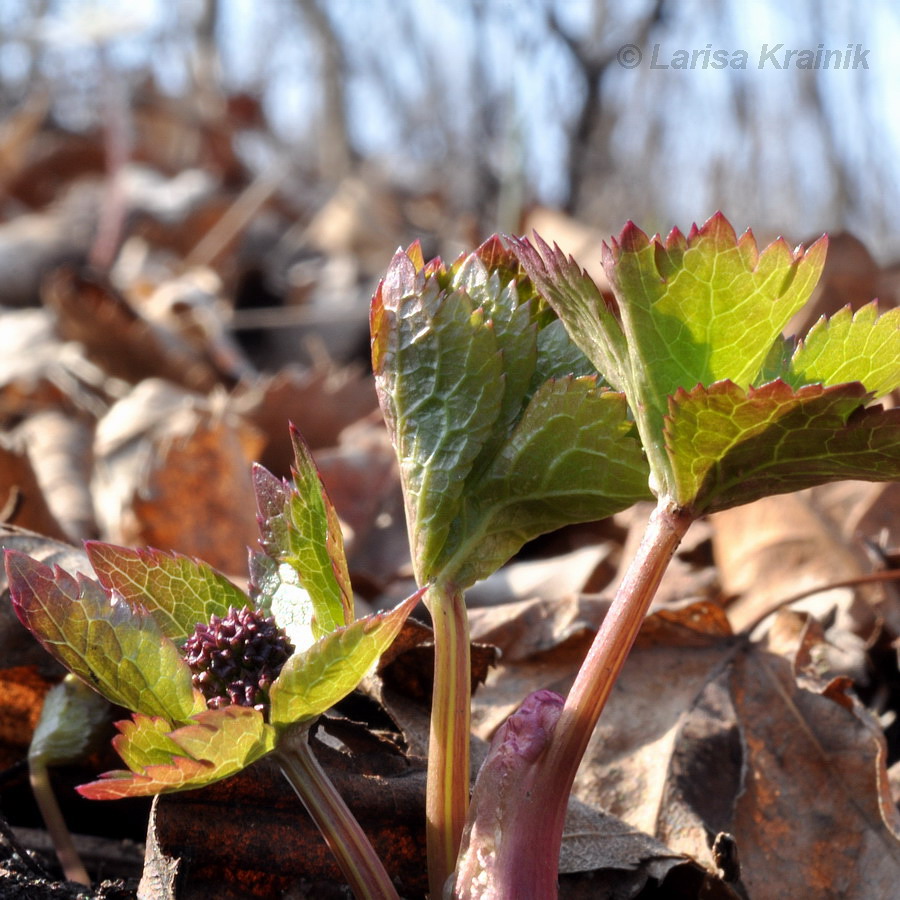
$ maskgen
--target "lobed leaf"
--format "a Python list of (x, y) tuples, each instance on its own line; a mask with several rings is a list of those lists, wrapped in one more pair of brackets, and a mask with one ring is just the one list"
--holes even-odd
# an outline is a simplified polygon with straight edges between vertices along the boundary
[(167, 637), (175, 641), (183, 640), (193, 633), (198, 623), (208, 623), (214, 614), (224, 618), (230, 606), (240, 610), (249, 603), (249, 598), (223, 575), (204, 562), (176, 553), (150, 549), (129, 549), (99, 542), (86, 542), (85, 548), (98, 580), (106, 592), (115, 592), (134, 609), (141, 607), (150, 613)]
[(389, 612), (372, 615), (356, 621), (325, 636), (307, 650), (293, 654), (270, 689), (270, 722), (277, 729), (317, 717), (354, 690), (398, 634), (405, 620), (420, 599), (423, 588)]
[(276, 733), (263, 720), (262, 714), (251, 708), (232, 706), (221, 709), (205, 711), (193, 717), (192, 723), (174, 730), (164, 719), (136, 715), (132, 721), (116, 723), (121, 733), (112, 742), (130, 769), (104, 773), (99, 780), (77, 787), (80, 794), (91, 799), (115, 799), (186, 790), (203, 786), (233, 775), (274, 749)]
[(6, 551), (6, 564), (12, 601), (19, 618), (52, 656), (112, 702), (147, 715), (159, 715), (177, 723), (206, 707), (202, 696), (192, 688), (190, 671), (175, 645), (163, 632), (152, 616), (140, 608), (134, 609), (117, 597), (109, 597), (97, 583), (83, 576), (76, 579), (59, 568), (53, 570), (17, 551)]
[(767, 495), (792, 491), (835, 480), (852, 479), (883, 481), (900, 479), (900, 411), (863, 407), (869, 395), (862, 384), (854, 383), (833, 386), (811, 385), (795, 390), (781, 381), (746, 390), (727, 380), (689, 391), (679, 390), (670, 402), (670, 412), (666, 425), (666, 439), (676, 478), (676, 501), (700, 514), (746, 503)]
[(883, 396), (900, 386), (900, 308), (894, 308), (878, 316), (878, 301), (873, 301), (854, 313), (847, 306), (829, 319), (824, 317), (815, 323), (792, 356), (784, 380), (796, 388), (812, 383), (835, 384), (859, 381), (875, 397)]
[(686, 237), (674, 228), (664, 243), (657, 236), (652, 239), (629, 222), (618, 239), (603, 247), (603, 264), (619, 303), (622, 328), (629, 345), (632, 384), (648, 380), (641, 396), (665, 413), (667, 398), (678, 389), (727, 379), (744, 386), (752, 383), (766, 359), (771, 346), (795, 312), (805, 304), (820, 277), (828, 242), (822, 238), (808, 249), (792, 252), (781, 238), (760, 252), (750, 229), (739, 238), (723, 215), (718, 212), (699, 228), (695, 225)]

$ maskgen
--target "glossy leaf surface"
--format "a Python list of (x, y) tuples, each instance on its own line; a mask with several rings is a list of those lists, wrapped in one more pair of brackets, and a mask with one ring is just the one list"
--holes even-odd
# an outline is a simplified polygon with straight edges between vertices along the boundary
[[(416, 574), (420, 584), (439, 577), (464, 587), (492, 572), (533, 536), (572, 522), (600, 518), (647, 496), (647, 471), (622, 403), (617, 401), (541, 299), (511, 254), (496, 237), (448, 268), (438, 260), (424, 266), (418, 246), (397, 254), (373, 299), (371, 313), (373, 363), (381, 405), (399, 459)], [(576, 410), (579, 398), (605, 414), (595, 417)], [(522, 448), (528, 445), (540, 453), (528, 464), (521, 461)], [(607, 492), (615, 472), (616, 488)], [(582, 497), (574, 498), (580, 481)]]

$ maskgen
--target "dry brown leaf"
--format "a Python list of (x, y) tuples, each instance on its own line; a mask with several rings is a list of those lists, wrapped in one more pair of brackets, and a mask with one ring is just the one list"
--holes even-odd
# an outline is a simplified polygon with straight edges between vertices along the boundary
[(729, 607), (729, 616), (735, 629), (741, 630), (762, 618), (790, 596), (819, 587), (826, 590), (799, 602), (798, 607), (813, 612), (822, 620), (836, 616), (835, 628), (867, 637), (877, 625), (879, 603), (883, 593), (878, 587), (826, 589), (828, 585), (863, 575), (872, 570), (872, 561), (859, 541), (845, 531), (848, 519), (845, 512), (856, 503), (848, 498), (868, 493), (868, 486), (856, 481), (841, 484), (839, 492), (815, 489), (769, 498), (716, 514), (712, 519), (714, 530), (714, 551), (724, 593), (737, 598)]
[(262, 443), (256, 429), (227, 411), (225, 395), (210, 400), (150, 378), (139, 385), (98, 424), (95, 446), (96, 466), (94, 484), (95, 507), (106, 539), (132, 546), (147, 545), (195, 556), (226, 572), (240, 573), (246, 570), (246, 549), (257, 541), (256, 508), (250, 475), (251, 465)]
[(0, 224), (0, 306), (18, 308), (35, 306), (39, 301), (40, 283), (45, 274), (62, 263), (76, 263), (84, 258), (88, 248), (89, 233), (77, 226), (83, 224), (74, 221), (59, 210), (24, 215)]
[(0, 434), (0, 521), (5, 525), (11, 525), (63, 540), (67, 536), (48, 507), (43, 491), (39, 485), (27, 452), (19, 437)]
[(193, 268), (174, 276), (164, 277), (156, 284), (136, 282), (129, 286), (128, 295), (131, 302), (147, 320), (184, 342), (196, 357), (206, 362), (219, 376), (223, 384), (234, 385), (242, 378), (252, 376), (253, 369), (230, 332), (228, 325), (230, 309), (221, 296), (222, 284), (217, 274), (206, 268)]
[(65, 339), (79, 342), (84, 346), (87, 357), (111, 376), (133, 383), (148, 377), (164, 378), (192, 390), (207, 392), (220, 382), (218, 374), (206, 360), (176, 334), (162, 329), (145, 319), (102, 276), (64, 266), (50, 274), (42, 285), (42, 294), (45, 304), (56, 313), (58, 333)]
[(291, 365), (273, 375), (245, 381), (233, 392), (234, 409), (259, 428), (268, 440), (260, 462), (272, 472), (286, 476), (293, 461), (293, 454), (287, 427), (288, 422), (294, 423), (312, 450), (337, 446), (342, 430), (371, 414), (377, 405), (373, 379), (356, 367), (339, 366), (329, 358), (318, 356), (309, 370)]
[(508, 603), (527, 598), (536, 598), (548, 601), (560, 601), (579, 595), (591, 580), (598, 568), (606, 564), (611, 555), (619, 549), (610, 542), (602, 542), (544, 559), (528, 560), (509, 563), (484, 580), (476, 584), (466, 592), (466, 601), (469, 609)]
[[(884, 737), (875, 719), (847, 692), (849, 680), (815, 681), (804, 674), (798, 684), (791, 662), (729, 632), (727, 620), (714, 604), (693, 604), (679, 611), (665, 610), (649, 616), (591, 741), (576, 782), (575, 795), (592, 806), (613, 813), (672, 848), (714, 866), (709, 845), (719, 831), (734, 834), (743, 865), (743, 883), (750, 896), (807, 897), (813, 884), (815, 897), (888, 896), (887, 886), (900, 877), (900, 819), (889, 795)], [(476, 731), (485, 738), (532, 689), (549, 688), (565, 693), (587, 648), (590, 633), (516, 661), (507, 656), (474, 699)], [(782, 648), (794, 654), (795, 665), (822, 666), (814, 625), (804, 635), (794, 625)], [(546, 609), (547, 620), (557, 617), (555, 609)], [(833, 849), (848, 846), (848, 856)]]
[(104, 382), (107, 377), (84, 358), (80, 347), (73, 343), (61, 343), (55, 334), (52, 316), (44, 309), (0, 310), (0, 420), (12, 424), (36, 412), (49, 409), (84, 411), (92, 415), (102, 414), (108, 404)]
[(82, 416), (76, 417), (53, 409), (33, 414), (20, 425), (18, 431), (22, 437), (46, 503), (62, 530), (62, 536), (73, 542), (95, 538), (98, 534), (90, 491), (90, 483), (93, 464), (93, 444), (94, 422)]
[(26, 164), (28, 157), (28, 151), (36, 134), (43, 124), (49, 108), (50, 100), (49, 92), (44, 87), (39, 87), (30, 93), (22, 105), (7, 115), (0, 126), (0, 187), (4, 188), (17, 177)]

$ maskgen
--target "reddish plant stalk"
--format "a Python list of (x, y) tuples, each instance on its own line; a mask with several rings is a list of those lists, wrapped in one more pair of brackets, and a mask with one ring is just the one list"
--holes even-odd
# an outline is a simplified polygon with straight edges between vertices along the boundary
[[(524, 771), (515, 801), (508, 804), (508, 816), (500, 829), (501, 839), (491, 851), (499, 857), (491, 866), (494, 875), (491, 894), (481, 896), (550, 898), (556, 896), (559, 855), (568, 800), (578, 768), (593, 731), (635, 639), (672, 556), (694, 518), (692, 514), (661, 501), (650, 517), (641, 545), (631, 563), (578, 674), (544, 752), (538, 761)], [(454, 897), (465, 897), (467, 886), (458, 883)]]

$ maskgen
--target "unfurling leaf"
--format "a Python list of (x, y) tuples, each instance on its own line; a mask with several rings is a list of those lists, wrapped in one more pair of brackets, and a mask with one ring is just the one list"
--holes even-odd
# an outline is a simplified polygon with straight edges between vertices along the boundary
[(258, 506), (262, 548), (269, 561), (257, 558), (254, 562), (253, 580), (259, 603), (271, 611), (286, 629), (297, 647), (303, 647), (353, 620), (352, 594), (338, 517), (323, 485), (311, 454), (297, 431), (292, 429), (295, 462), (293, 486), (284, 483), (260, 466), (255, 466), (253, 474)]
[(621, 397), (607, 388), (540, 297), (509, 250), (495, 237), (472, 254), (446, 268), (438, 259), (424, 266), (418, 246), (396, 255), (373, 299), (371, 313), (373, 363), (380, 403), (399, 459), (413, 559), (419, 584), (438, 578), (465, 587), (491, 573), (534, 536), (573, 522), (602, 518), (648, 496), (647, 470)]

